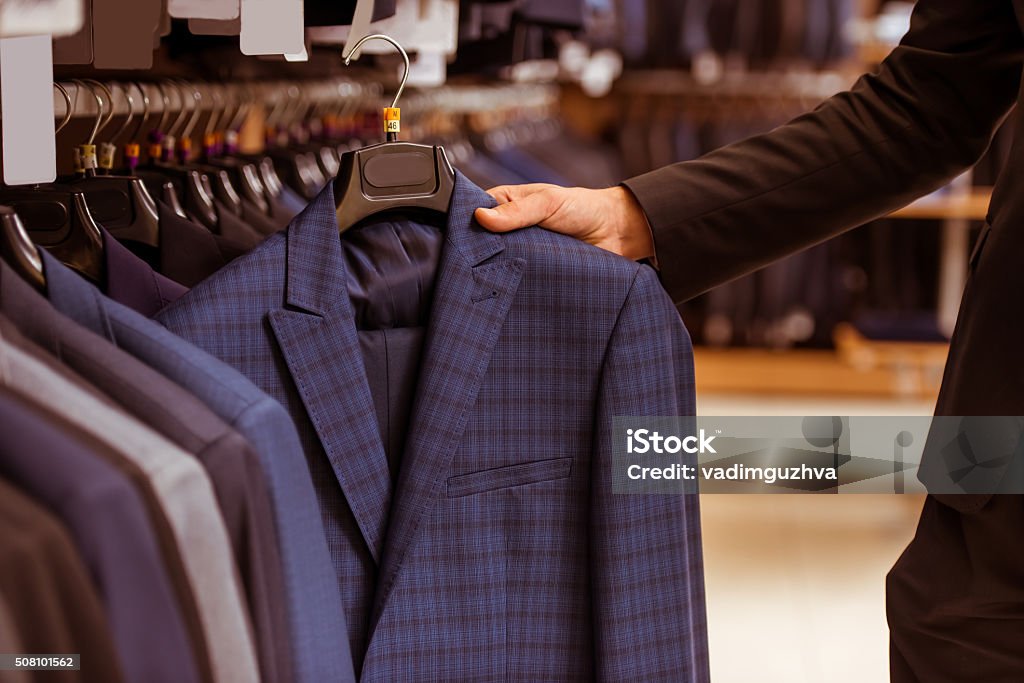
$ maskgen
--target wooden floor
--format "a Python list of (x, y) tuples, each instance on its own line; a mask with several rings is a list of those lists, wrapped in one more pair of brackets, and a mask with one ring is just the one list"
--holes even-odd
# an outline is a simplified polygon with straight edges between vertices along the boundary
[[(713, 683), (873, 683), (887, 680), (887, 631), (884, 607), (884, 577), (912, 536), (923, 500), (918, 496), (872, 495), (810, 496), (780, 495), (703, 495), (702, 512), (712, 676)], [(698, 409), (702, 415), (815, 415), (914, 415), (931, 413), (931, 400), (849, 399), (821, 396), (716, 395), (700, 393)]]

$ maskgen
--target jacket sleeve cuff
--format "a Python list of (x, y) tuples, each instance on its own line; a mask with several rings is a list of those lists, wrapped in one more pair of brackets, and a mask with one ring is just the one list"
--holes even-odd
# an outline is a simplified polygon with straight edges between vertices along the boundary
[(654, 248), (654, 254), (651, 265), (655, 267), (664, 288), (677, 303), (689, 297), (683, 293), (689, 293), (690, 285), (683, 276), (684, 268), (672, 266), (680, 260), (673, 254), (680, 246), (681, 237), (679, 229), (671, 230), (680, 220), (679, 211), (670, 207), (679, 206), (679, 191), (672, 191), (679, 186), (674, 180), (657, 171), (654, 171), (626, 180), (622, 184), (634, 195), (645, 214), (651, 231)]

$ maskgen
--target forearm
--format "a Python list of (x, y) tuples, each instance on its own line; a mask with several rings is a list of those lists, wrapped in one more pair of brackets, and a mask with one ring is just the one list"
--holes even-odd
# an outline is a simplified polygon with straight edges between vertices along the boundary
[(959, 0), (920, 0), (911, 32), (875, 75), (862, 78), (851, 91), (836, 96), (811, 113), (769, 133), (723, 148), (698, 160), (669, 167), (626, 181), (650, 220), (665, 287), (677, 302), (884, 214), (941, 185), (972, 164), (982, 155), (995, 129), (1013, 103), (1019, 87), (1022, 60), (1021, 33), (1008, 0), (965, 3)]

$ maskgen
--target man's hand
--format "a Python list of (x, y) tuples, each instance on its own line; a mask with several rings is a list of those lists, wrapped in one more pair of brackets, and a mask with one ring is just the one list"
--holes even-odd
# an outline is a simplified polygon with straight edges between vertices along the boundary
[(535, 225), (579, 239), (593, 245), (634, 260), (652, 257), (654, 253), (653, 237), (644, 212), (630, 191), (624, 187), (595, 190), (579, 188), (565, 188), (548, 184), (529, 184), (525, 185), (495, 187), (487, 192), (500, 203), (495, 209), (478, 208), (475, 213), (476, 220), (485, 228), (494, 232), (506, 232)]

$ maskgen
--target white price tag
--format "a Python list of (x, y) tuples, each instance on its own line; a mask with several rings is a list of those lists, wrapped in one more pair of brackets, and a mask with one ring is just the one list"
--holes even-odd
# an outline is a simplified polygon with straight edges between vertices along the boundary
[(303, 0), (241, 0), (240, 11), (241, 22), (240, 43), (242, 53), (248, 55), (273, 55), (300, 54), (304, 49)]
[(85, 0), (46, 0), (16, 1), (8, 0), (0, 3), (0, 36), (5, 37), (11, 36), (49, 34), (53, 36), (62, 36), (74, 34), (80, 30), (84, 23), (84, 10)]
[(239, 18), (240, 9), (239, 0), (168, 0), (168, 9), (171, 16), (177, 18), (189, 18), (227, 20)]
[(53, 182), (56, 177), (56, 161), (52, 55), (50, 34), (33, 36), (0, 39), (0, 121), (2, 125), (3, 169), (5, 184), (20, 185)]

